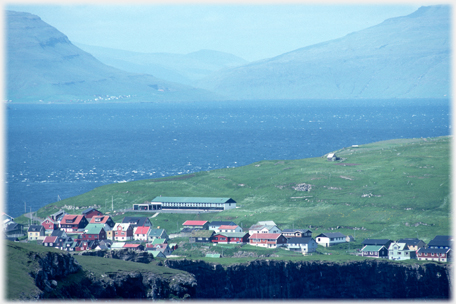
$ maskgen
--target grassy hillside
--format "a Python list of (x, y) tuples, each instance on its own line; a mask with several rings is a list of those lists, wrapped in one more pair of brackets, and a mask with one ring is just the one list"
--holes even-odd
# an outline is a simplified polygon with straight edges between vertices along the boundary
[[(395, 240), (406, 237), (418, 237), (428, 243), (435, 235), (450, 233), (450, 137), (431, 138), (390, 140), (356, 147), (344, 148), (334, 152), (342, 159), (334, 162), (327, 161), (325, 157), (279, 161), (262, 161), (242, 167), (216, 170), (186, 175), (102, 186), (82, 195), (60, 201), (46, 206), (38, 210), (38, 216), (43, 218), (64, 206), (86, 206), (99, 205), (102, 212), (110, 212), (116, 221), (134, 213), (118, 213), (121, 209), (131, 208), (133, 203), (148, 201), (159, 195), (174, 196), (233, 197), (239, 208), (218, 213), (184, 214), (162, 213), (152, 219), (153, 225), (163, 227), (170, 233), (176, 232), (187, 219), (218, 220), (231, 220), (245, 228), (261, 220), (273, 220), (282, 228), (311, 228), (313, 236), (335, 229), (339, 232), (354, 236), (358, 240), (366, 238), (387, 238)], [(302, 183), (312, 185), (310, 191), (298, 191), (293, 188)], [(154, 213), (136, 213), (150, 217)], [(110, 211), (113, 198), (115, 212)]]

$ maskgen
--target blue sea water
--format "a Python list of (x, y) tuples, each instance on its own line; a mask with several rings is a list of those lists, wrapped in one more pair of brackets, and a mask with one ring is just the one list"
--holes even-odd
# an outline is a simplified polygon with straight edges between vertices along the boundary
[(8, 214), (15, 217), (31, 210), (35, 211), (47, 204), (83, 193), (105, 184), (191, 173), (199, 171), (241, 166), (262, 160), (296, 159), (321, 156), (329, 152), (348, 146), (398, 138), (436, 137), (451, 134), (449, 101), (424, 100), (401, 102), (393, 100), (373, 102), (366, 106), (363, 102), (318, 101), (308, 102), (285, 101), (265, 102), (224, 102), (107, 104), (41, 105), (8, 105), (6, 111), (6, 169), (7, 191), (5, 208)]

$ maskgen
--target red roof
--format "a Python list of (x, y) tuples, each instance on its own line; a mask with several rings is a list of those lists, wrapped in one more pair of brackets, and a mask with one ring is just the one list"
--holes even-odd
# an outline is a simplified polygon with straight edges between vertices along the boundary
[(199, 226), (202, 226), (207, 223), (207, 221), (203, 221), (191, 220), (187, 220), (183, 225)]
[(256, 233), (252, 235), (251, 234), (250, 239), (277, 239), (282, 234), (272, 233)]
[(47, 236), (43, 241), (43, 243), (54, 243), (56, 241), (57, 237), (58, 236)]
[(219, 228), (219, 230), (225, 229), (226, 230), (234, 230), (239, 226), (237, 225), (232, 226), (228, 225), (221, 225)]
[(141, 226), (137, 227), (134, 233), (135, 234), (147, 234), (150, 228), (151, 227), (144, 226)]
[[(90, 219), (90, 223), (97, 223), (104, 224), (108, 221), (109, 217), (110, 216), (94, 216)], [(98, 218), (100, 218), (100, 220), (98, 221), (95, 220)]]
[(127, 243), (122, 247), (127, 248), (136, 248), (140, 246), (140, 244), (133, 244)]
[[(60, 222), (62, 224), (79, 224), (82, 219), (85, 216), (81, 215), (65, 215)], [(67, 220), (70, 220), (68, 223)]]

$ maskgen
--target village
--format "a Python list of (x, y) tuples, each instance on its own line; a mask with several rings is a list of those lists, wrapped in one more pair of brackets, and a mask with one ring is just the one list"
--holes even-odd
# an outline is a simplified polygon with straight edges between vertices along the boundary
[[(327, 232), (312, 236), (312, 231), (308, 229), (281, 229), (272, 221), (261, 221), (249, 227), (247, 231), (232, 221), (220, 221), (188, 220), (184, 222), (178, 234), (168, 235), (165, 229), (154, 228), (149, 217), (124, 217), (121, 223), (115, 223), (110, 215), (104, 214), (95, 208), (87, 208), (80, 214), (69, 214), (62, 209), (42, 221), (40, 225), (30, 224), (27, 230), (27, 241), (35, 241), (43, 246), (51, 247), (70, 252), (78, 252), (92, 250), (112, 250), (125, 249), (150, 252), (154, 257), (165, 258), (170, 257), (179, 246), (173, 239), (187, 237), (189, 243), (226, 244), (245, 244), (273, 249), (279, 248), (307, 255), (317, 252), (318, 246), (327, 247), (355, 241), (352, 236), (336, 232)], [(362, 248), (358, 249), (356, 255), (372, 258), (396, 260), (406, 260), (411, 259), (444, 262), (451, 262), (451, 250), (452, 236), (437, 235), (427, 244), (417, 238), (405, 238), (397, 240), (381, 239), (365, 239), (362, 243)], [(232, 198), (165, 197), (158, 196), (149, 202), (133, 205), (134, 211), (203, 212), (216, 212), (236, 208), (236, 203)], [(15, 223), (13, 218), (4, 215), (3, 229), (8, 239), (18, 241), (14, 234), (21, 225)], [(219, 254), (208, 254), (207, 257), (223, 257)]]

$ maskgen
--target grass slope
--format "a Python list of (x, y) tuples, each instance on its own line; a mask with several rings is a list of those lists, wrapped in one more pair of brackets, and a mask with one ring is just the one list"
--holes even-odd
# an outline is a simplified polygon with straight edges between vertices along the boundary
[[(437, 235), (450, 234), (450, 137), (389, 140), (335, 151), (341, 160), (334, 162), (327, 161), (325, 157), (279, 161), (262, 161), (238, 168), (221, 169), (186, 175), (102, 186), (82, 195), (60, 201), (46, 206), (38, 210), (38, 216), (43, 218), (64, 206), (86, 206), (99, 205), (102, 212), (111, 212), (111, 201), (113, 197), (115, 211), (133, 207), (133, 203), (148, 201), (159, 195), (170, 196), (233, 197), (239, 208), (218, 213), (184, 214), (172, 214), (162, 213), (151, 219), (155, 227), (159, 226), (171, 233), (178, 231), (185, 220), (231, 220), (245, 229), (260, 220), (273, 220), (282, 228), (311, 228), (313, 236), (333, 230), (349, 235), (354, 235), (356, 239), (373, 238), (387, 238), (395, 240), (407, 237), (418, 237), (427, 242)], [(113, 217), (117, 222), (127, 215), (153, 216), (153, 213), (123, 213), (115, 212)], [(311, 191), (298, 191), (293, 188), (302, 183), (311, 184)]]

